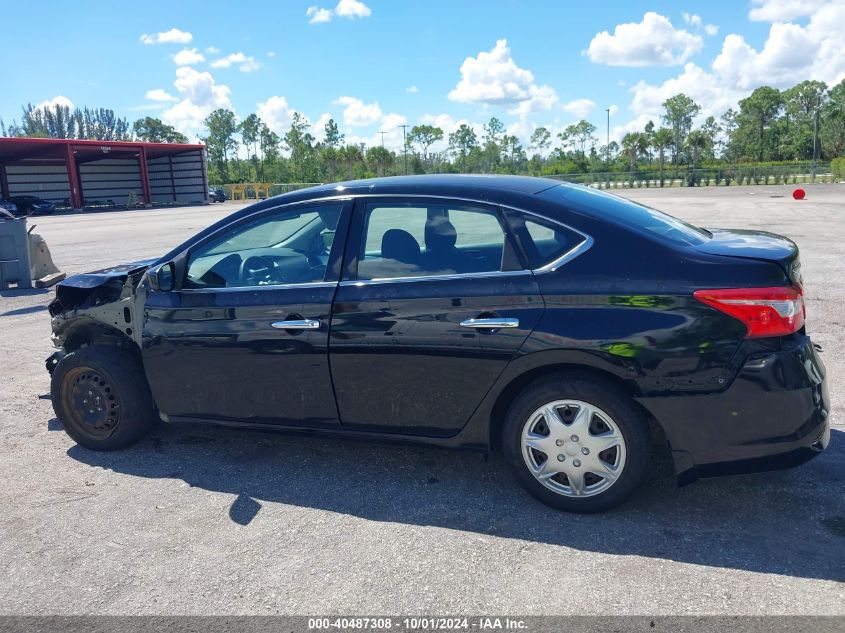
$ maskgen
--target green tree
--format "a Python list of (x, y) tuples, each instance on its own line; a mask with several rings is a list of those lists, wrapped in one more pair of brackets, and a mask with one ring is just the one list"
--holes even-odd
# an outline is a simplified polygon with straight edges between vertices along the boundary
[(542, 154), (547, 151), (551, 144), (551, 132), (545, 127), (540, 126), (536, 128), (531, 135), (529, 143), (529, 148), (537, 154)]
[(290, 154), (291, 174), (296, 182), (306, 182), (314, 179), (314, 137), (308, 132), (311, 123), (299, 112), (294, 112), (290, 129), (285, 135), (283, 141)]
[(234, 112), (223, 108), (212, 111), (204, 122), (209, 134), (205, 140), (209, 160), (217, 170), (220, 177), (224, 183), (230, 182), (229, 163), (229, 155), (236, 152), (238, 144), (235, 135), (238, 129)]
[(386, 174), (389, 169), (395, 162), (395, 155), (384, 147), (378, 146), (373, 146), (366, 150), (365, 158), (367, 164), (377, 175), (382, 176)]
[(454, 155), (459, 171), (466, 172), (469, 164), (469, 160), (473, 152), (477, 151), (479, 146), (477, 136), (474, 130), (469, 126), (465, 124), (461, 124), (458, 129), (449, 135), (449, 151)]
[[(243, 145), (247, 148), (252, 147), (252, 155), (248, 157), (254, 165), (256, 182), (261, 179), (259, 172), (258, 148), (261, 130), (262, 122), (257, 114), (253, 113), (248, 116), (239, 124), (239, 128)], [(249, 155), (249, 148), (247, 152)]]
[(820, 129), (819, 134), (824, 157), (830, 159), (845, 155), (845, 79), (828, 91), (827, 99), (823, 106), (820, 121)]
[(665, 111), (662, 117), (664, 123), (671, 127), (673, 135), (673, 160), (676, 170), (680, 162), (682, 149), (685, 145), (686, 137), (692, 127), (693, 120), (700, 111), (700, 106), (693, 100), (682, 92), (664, 101), (662, 105)]
[(649, 146), (649, 138), (647, 134), (643, 132), (630, 132), (625, 134), (622, 140), (622, 149), (628, 158), (631, 171), (635, 171), (637, 167), (637, 162), (638, 158), (646, 154)]
[(343, 143), (344, 139), (344, 135), (340, 132), (337, 124), (332, 117), (324, 124), (324, 138), (323, 145), (330, 148), (339, 148)]
[(164, 123), (160, 119), (152, 117), (145, 117), (134, 122), (133, 127), (133, 134), (138, 140), (146, 142), (165, 143), (188, 143), (188, 138), (174, 127)]
[(407, 138), (408, 142), (419, 146), (422, 156), (423, 163), (428, 163), (429, 155), (428, 153), (431, 146), (436, 143), (443, 140), (444, 134), (442, 129), (438, 127), (429, 125), (418, 125), (411, 128)]
[(664, 186), (664, 176), (665, 154), (667, 148), (670, 147), (673, 141), (673, 132), (670, 128), (664, 127), (656, 129), (650, 139), (652, 147), (654, 147), (658, 154), (660, 187)]
[(758, 161), (769, 160), (775, 160), (779, 157), (777, 132), (772, 125), (783, 108), (784, 102), (782, 93), (777, 89), (767, 86), (763, 86), (754, 90), (749, 97), (739, 101), (740, 112), (738, 118), (738, 127), (735, 134), (739, 136), (743, 147), (743, 156), (752, 157)]

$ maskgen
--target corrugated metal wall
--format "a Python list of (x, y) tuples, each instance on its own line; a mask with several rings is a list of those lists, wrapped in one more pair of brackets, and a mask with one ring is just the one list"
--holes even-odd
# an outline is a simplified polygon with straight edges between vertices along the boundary
[[(151, 203), (190, 203), (199, 204), (207, 202), (207, 193), (203, 152), (198, 150), (147, 160)], [(138, 158), (120, 158), (116, 157), (81, 163), (78, 170), (84, 205), (89, 206), (104, 204), (125, 205), (132, 192), (138, 204), (143, 204), (144, 200), (140, 166)], [(70, 188), (65, 160), (25, 160), (5, 166), (9, 188), (9, 196), (22, 195), (35, 195), (60, 205), (70, 198)]]
[(6, 166), (6, 170), (9, 187), (9, 196), (26, 195), (35, 195), (49, 201), (61, 204), (70, 197), (70, 186), (68, 180), (67, 170), (63, 161), (55, 161), (55, 164), (50, 164), (46, 161), (21, 161), (21, 163)]
[(143, 203), (143, 189), (139, 161), (134, 158), (123, 159), (118, 158), (87, 162), (79, 165), (80, 182), (84, 205), (110, 204), (125, 205), (131, 192), (135, 193), (135, 198), (139, 203)]
[(156, 158), (147, 160), (152, 202), (157, 203), (175, 202), (184, 203), (202, 203), (207, 201), (204, 172), (205, 165), (201, 151), (195, 151), (177, 155)]

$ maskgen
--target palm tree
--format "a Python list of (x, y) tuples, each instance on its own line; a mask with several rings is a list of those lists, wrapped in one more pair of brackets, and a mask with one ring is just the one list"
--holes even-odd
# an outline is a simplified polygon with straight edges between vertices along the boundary
[(690, 150), (692, 158), (692, 168), (696, 169), (698, 161), (701, 155), (709, 146), (710, 142), (710, 138), (707, 133), (699, 129), (691, 131), (688, 135), (687, 140), (687, 148)]
[(671, 129), (665, 127), (661, 127), (653, 133), (651, 140), (651, 144), (658, 152), (660, 188), (664, 186), (664, 175), (665, 153), (666, 149), (672, 144), (673, 138), (673, 133)]
[(649, 143), (648, 134), (641, 132), (632, 132), (626, 134), (622, 140), (623, 151), (627, 154), (630, 164), (630, 170), (635, 172), (637, 164), (637, 159), (646, 153), (648, 148)]

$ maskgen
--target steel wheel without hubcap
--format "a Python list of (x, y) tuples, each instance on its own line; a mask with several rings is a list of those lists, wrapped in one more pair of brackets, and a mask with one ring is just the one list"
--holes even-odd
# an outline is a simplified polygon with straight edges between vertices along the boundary
[(555, 493), (568, 497), (587, 497), (597, 495), (609, 489), (617, 480), (625, 466), (626, 454), (626, 444), (620, 428), (609, 415), (600, 408), (580, 400), (556, 400), (539, 407), (528, 418), (523, 427), (521, 442), (523, 459), (536, 480)]
[(117, 426), (120, 418), (120, 406), (113, 387), (101, 373), (86, 367), (76, 367), (67, 372), (64, 383), (63, 395), (65, 407), (72, 417), (71, 421), (80, 431), (93, 438), (101, 439), (109, 437)]

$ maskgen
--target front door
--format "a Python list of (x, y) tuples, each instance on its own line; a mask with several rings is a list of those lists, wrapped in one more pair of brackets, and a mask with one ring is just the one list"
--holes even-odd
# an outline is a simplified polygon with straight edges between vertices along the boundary
[(452, 436), (466, 424), (473, 412), (538, 321), (544, 305), (532, 273), (524, 269), (499, 210), (495, 207), (431, 199), (373, 199), (358, 201), (346, 249), (345, 279), (340, 283), (333, 308), (330, 341), (331, 367), (343, 428), (436, 437)]
[(333, 202), (315, 206), (296, 206), (268, 211), (225, 228), (192, 247), (185, 257), (184, 278), (177, 291), (149, 291), (146, 299), (142, 353), (149, 383), (159, 410), (170, 417), (335, 428), (339, 423), (328, 364), (328, 339), (330, 312), (335, 289), (348, 212), (343, 212), (344, 202)]

